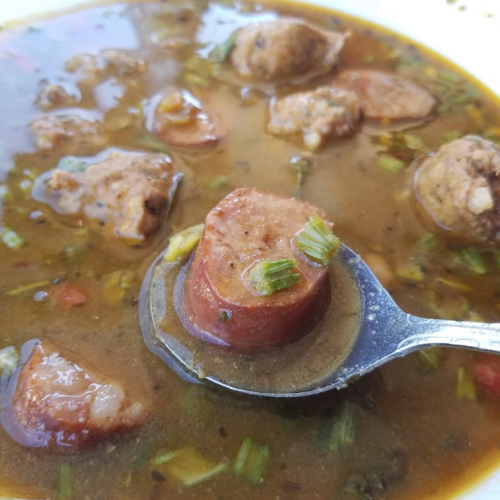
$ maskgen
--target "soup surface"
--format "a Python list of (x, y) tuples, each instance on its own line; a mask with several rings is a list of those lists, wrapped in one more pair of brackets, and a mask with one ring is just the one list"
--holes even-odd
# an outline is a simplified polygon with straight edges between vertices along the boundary
[[(402, 38), (367, 24), (323, 10), (277, 3), (209, 2), (196, 1), (104, 5), (0, 31), (0, 349), (38, 339), (50, 342), (61, 354), (117, 381), (145, 402), (149, 415), (144, 424), (69, 455), (24, 448), (0, 428), (0, 498), (123, 499), (325, 499), (374, 498), (409, 500), (451, 495), (495, 463), (500, 442), (500, 378), (497, 359), (483, 360), (479, 355), (463, 350), (428, 350), (388, 364), (342, 391), (300, 400), (251, 399), (183, 381), (145, 346), (139, 324), (137, 306), (142, 277), (173, 234), (197, 223), (226, 195), (238, 187), (252, 187), (290, 197), (300, 197), (321, 208), (335, 225), (335, 235), (365, 258), (403, 310), (422, 316), (499, 322), (498, 252), (451, 238), (424, 214), (413, 194), (414, 159), (468, 133), (500, 142), (500, 103), (454, 66)], [(330, 84), (337, 69), (300, 81), (254, 82), (238, 76), (226, 59), (232, 33), (250, 23), (272, 20), (293, 15), (330, 32), (351, 33), (340, 53), (339, 69), (375, 69), (400, 75), (428, 90), (437, 101), (429, 119), (410, 122), (366, 120), (357, 134), (326, 144), (312, 153), (297, 142), (266, 134), (271, 99)], [(116, 238), (111, 228), (90, 218), (58, 212), (41, 191), (53, 168), (74, 170), (114, 152), (169, 154), (182, 179), (169, 212), (155, 233), (139, 243)], [(153, 133), (151, 111), (161, 93), (174, 86), (184, 89), (215, 113), (225, 132), (207, 130), (201, 149), (184, 140), (175, 145)], [(100, 135), (92, 130), (50, 147), (35, 140), (29, 124), (46, 115), (75, 116), (100, 125)], [(110, 57), (97, 77), (76, 69), (74, 55), (102, 55), (106, 49), (124, 51), (135, 60), (124, 69)], [(48, 84), (64, 88), (64, 98), (46, 91)], [(10, 405), (5, 396), (0, 406)]]

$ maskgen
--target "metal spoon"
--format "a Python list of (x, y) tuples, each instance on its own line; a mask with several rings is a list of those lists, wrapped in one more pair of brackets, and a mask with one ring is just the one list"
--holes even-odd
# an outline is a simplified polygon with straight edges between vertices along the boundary
[(151, 287), (156, 267), (161, 262), (162, 254), (153, 264), (144, 280), (139, 306), (141, 326), (148, 347), (165, 361), (174, 371), (187, 380), (194, 382), (210, 383), (235, 391), (258, 396), (279, 397), (295, 397), (308, 396), (333, 389), (340, 389), (387, 362), (420, 349), (432, 346), (459, 347), (500, 353), (500, 323), (491, 324), (430, 319), (426, 319), (408, 314), (400, 309), (361, 258), (343, 244), (337, 258), (341, 260), (354, 278), (360, 291), (361, 299), (361, 315), (360, 327), (357, 338), (344, 362), (335, 365), (331, 372), (314, 386), (303, 390), (287, 392), (260, 392), (233, 386), (209, 374), (201, 380), (189, 362), (190, 358), (183, 345), (178, 342), (159, 342), (154, 332), (159, 328), (155, 316), (155, 296), (162, 291)]

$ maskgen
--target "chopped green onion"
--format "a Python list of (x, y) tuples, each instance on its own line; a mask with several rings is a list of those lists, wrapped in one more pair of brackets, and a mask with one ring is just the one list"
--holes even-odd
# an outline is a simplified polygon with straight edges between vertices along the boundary
[(439, 76), (442, 80), (447, 81), (453, 83), (459, 83), (463, 80), (462, 79), (458, 74), (452, 72), (446, 71), (440, 71)]
[(334, 451), (339, 450), (342, 446), (353, 444), (355, 441), (355, 437), (353, 413), (353, 408), (349, 405), (344, 405), (336, 419), (334, 421), (329, 441), (329, 450)]
[(284, 259), (275, 261), (267, 260), (261, 260), (252, 268), (248, 274), (248, 280), (256, 291), (263, 295), (268, 296), (277, 291), (285, 289), (295, 285), (300, 281), (300, 275), (292, 272), (296, 267), (296, 263), (294, 259)]
[(450, 288), (461, 291), (467, 292), (472, 290), (472, 287), (453, 280), (446, 279), (446, 278), (439, 277), (435, 279), (438, 283)]
[(377, 157), (377, 166), (378, 166), (392, 173), (397, 173), (402, 170), (405, 166), (404, 162), (398, 159), (393, 156), (386, 154), (382, 154)]
[(78, 172), (82, 172), (87, 168), (88, 164), (84, 161), (74, 156), (68, 156), (61, 159), (57, 165), (57, 169), (62, 170), (73, 173)]
[(424, 274), (421, 266), (414, 264), (408, 264), (404, 265), (401, 265), (396, 268), (395, 274), (400, 278), (405, 281), (414, 282), (420, 282), (424, 280)]
[(262, 480), (264, 471), (272, 457), (272, 452), (270, 446), (266, 445), (260, 448), (259, 454), (249, 475), (249, 481), (255, 484), (259, 484)]
[(225, 62), (228, 58), (231, 52), (235, 45), (235, 36), (239, 30), (237, 30), (229, 36), (226, 42), (217, 46), (210, 52), (209, 57), (211, 60), (220, 63)]
[(467, 263), (469, 268), (477, 274), (486, 274), (486, 265), (483, 259), (478, 251), (474, 249), (463, 249), (462, 254), (465, 259)]
[(8, 346), (1, 350), (0, 351), (0, 373), (10, 376), (17, 366), (19, 362), (20, 358), (18, 353), (14, 346)]
[(204, 224), (202, 223), (186, 229), (176, 234), (170, 238), (169, 245), (163, 259), (168, 262), (183, 262), (188, 257), (198, 244), (201, 238), (204, 228)]
[(438, 368), (441, 360), (443, 356), (443, 352), (442, 348), (438, 347), (431, 347), (417, 351), (416, 356), (422, 367), (425, 372), (429, 372)]
[(21, 294), (34, 290), (47, 286), (51, 285), (52, 282), (49, 280), (46, 280), (34, 283), (33, 283), (16, 288), (7, 292), (5, 292), (5, 295), (12, 296), (20, 295)]
[(13, 230), (9, 228), (5, 227), (2, 229), (0, 229), (0, 238), (7, 247), (11, 249), (16, 250), (22, 247), (26, 242)]
[(206, 184), (207, 188), (217, 190), (215, 189), (219, 189), (227, 187), (228, 183), (227, 181), (227, 177), (222, 175), (223, 176), (219, 176), (212, 179)]
[(473, 377), (466, 368), (462, 367), (458, 369), (457, 379), (456, 394), (459, 399), (470, 400), (476, 400), (476, 389)]
[(303, 229), (297, 236), (297, 246), (299, 250), (314, 261), (323, 265), (327, 265), (332, 257), (336, 255), (340, 249), (340, 240), (335, 236), (324, 222), (318, 215), (311, 216)]
[(418, 246), (422, 249), (426, 251), (429, 251), (435, 248), (437, 244), (436, 237), (431, 233), (429, 233), (423, 236), (422, 236), (418, 242)]
[(253, 443), (250, 438), (246, 438), (243, 442), (238, 452), (238, 453), (233, 470), (237, 476), (241, 476), (243, 474), (248, 457)]
[(151, 150), (164, 153), (169, 153), (169, 149), (167, 145), (162, 141), (152, 136), (146, 134), (142, 134), (137, 137), (136, 142), (138, 146), (144, 149)]
[(199, 483), (207, 480), (223, 472), (227, 471), (228, 467), (226, 463), (220, 463), (212, 469), (200, 475), (191, 477), (191, 478), (184, 481), (185, 486), (193, 486)]
[(164, 453), (154, 458), (151, 462), (154, 465), (159, 465), (167, 462), (171, 460), (177, 456), (179, 452), (175, 451), (170, 452)]
[(301, 192), (304, 181), (305, 176), (310, 172), (312, 165), (311, 160), (302, 156), (295, 156), (291, 158), (289, 163), (293, 170), (296, 177), (296, 188), (294, 192), (293, 197), (301, 197)]
[(62, 464), (60, 468), (59, 484), (60, 500), (70, 500), (72, 497), (71, 474), (71, 470), (69, 464)]

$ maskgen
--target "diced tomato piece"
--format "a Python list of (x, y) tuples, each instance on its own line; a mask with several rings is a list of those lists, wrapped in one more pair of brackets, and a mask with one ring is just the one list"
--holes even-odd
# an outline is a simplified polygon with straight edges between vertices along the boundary
[(64, 284), (60, 289), (57, 294), (57, 300), (60, 305), (66, 308), (69, 308), (81, 306), (85, 304), (89, 301), (90, 297), (85, 291), (80, 288), (70, 284)]
[(500, 396), (500, 357), (493, 354), (480, 354), (477, 358), (474, 364), (474, 372), (476, 381), (478, 385), (492, 393)]

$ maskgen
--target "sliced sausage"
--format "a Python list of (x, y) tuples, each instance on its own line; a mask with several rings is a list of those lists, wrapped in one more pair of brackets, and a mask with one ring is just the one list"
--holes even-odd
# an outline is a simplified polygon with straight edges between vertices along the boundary
[(352, 92), (331, 87), (320, 87), (313, 91), (297, 93), (275, 100), (270, 107), (270, 118), (267, 128), (268, 132), (275, 135), (299, 139), (308, 149), (315, 150), (330, 140), (344, 137), (352, 134), (361, 119), (361, 108), (356, 95)]
[(101, 122), (87, 120), (77, 115), (47, 115), (34, 120), (31, 124), (31, 130), (35, 137), (36, 144), (39, 150), (49, 150), (61, 146), (68, 153), (77, 153), (84, 154), (102, 147), (107, 141)]
[(143, 240), (156, 231), (160, 224), (165, 207), (169, 199), (171, 189), (174, 183), (174, 168), (169, 156), (154, 154), (133, 154), (113, 153), (103, 160), (87, 167), (84, 171), (71, 172), (55, 169), (47, 185), (56, 197), (52, 204), (55, 209), (64, 214), (80, 215), (99, 221), (101, 226), (107, 224), (117, 237), (128, 240)]
[(249, 78), (268, 81), (297, 77), (310, 72), (326, 72), (330, 70), (336, 65), (339, 53), (343, 46), (346, 36), (345, 34), (324, 31), (309, 25), (297, 19), (284, 18), (273, 21), (251, 24), (243, 28), (235, 34), (235, 45), (231, 55), (232, 65), (239, 75)]
[(490, 141), (474, 136), (466, 136), (440, 147), (438, 151), (422, 160), (417, 161), (415, 188), (420, 203), (438, 225), (468, 239), (481, 243), (489, 242), (498, 246), (500, 242), (500, 148)]
[(215, 145), (224, 135), (222, 126), (218, 118), (212, 110), (205, 106), (188, 91), (170, 87), (156, 104), (147, 118), (146, 127), (168, 144), (181, 147), (198, 148)]
[[(204, 232), (186, 276), (184, 287), (184, 306), (186, 317), (198, 329), (206, 332), (233, 349), (244, 351), (259, 351), (289, 343), (306, 333), (305, 325), (314, 313), (322, 286), (327, 276), (327, 267), (314, 265), (296, 256), (291, 241), (295, 234), (302, 229), (312, 215), (317, 214), (324, 219), (325, 215), (320, 209), (301, 200), (287, 198), (244, 187), (233, 192), (223, 199), (206, 217)], [(300, 279), (297, 284), (268, 296), (260, 296), (254, 293), (244, 278), (252, 266), (262, 260), (278, 260), (295, 258)]]
[(12, 401), (14, 422), (5, 426), (12, 437), (26, 446), (47, 447), (55, 451), (59, 451), (75, 449), (107, 437), (116, 432), (134, 428), (142, 424), (148, 415), (144, 402), (131, 398), (120, 382), (103, 376), (95, 370), (70, 360), (60, 354), (50, 343), (37, 341), (19, 374)]
[(348, 70), (340, 73), (334, 81), (334, 84), (354, 91), (360, 100), (364, 116), (369, 119), (378, 120), (386, 119), (393, 120), (423, 119), (431, 114), (436, 104), (436, 99), (425, 89), (411, 81), (394, 74), (369, 70)]

